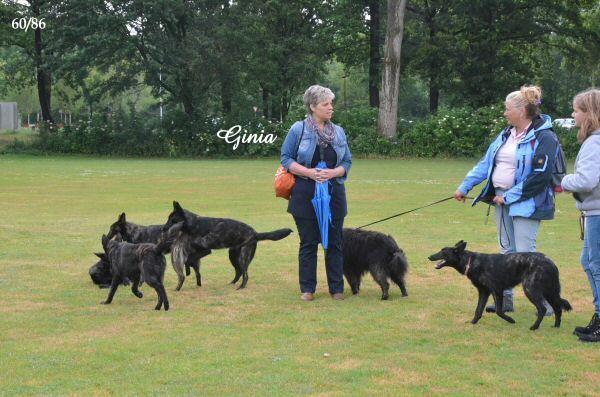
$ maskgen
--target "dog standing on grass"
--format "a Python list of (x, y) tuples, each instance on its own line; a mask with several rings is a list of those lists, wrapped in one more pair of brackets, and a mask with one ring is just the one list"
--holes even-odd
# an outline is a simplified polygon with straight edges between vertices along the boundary
[(555, 264), (547, 257), (540, 253), (483, 254), (465, 250), (467, 243), (461, 240), (453, 247), (442, 248), (439, 252), (429, 256), (429, 261), (437, 261), (436, 270), (446, 266), (455, 268), (458, 272), (466, 276), (478, 290), (479, 297), (475, 315), (471, 323), (476, 324), (481, 317), (488, 299), (491, 293), (495, 301), (497, 315), (510, 323), (515, 323), (514, 319), (504, 313), (503, 308), (503, 290), (514, 287), (521, 283), (526, 296), (537, 308), (537, 319), (529, 329), (537, 330), (547, 310), (544, 304), (544, 298), (552, 307), (555, 314), (555, 327), (560, 327), (562, 311), (570, 311), (572, 307), (568, 301), (561, 298), (560, 293), (559, 271)]
[(358, 294), (362, 277), (366, 272), (370, 272), (373, 278), (379, 285), (382, 291), (382, 300), (387, 300), (389, 296), (389, 278), (400, 288), (403, 296), (408, 296), (404, 279), (408, 268), (408, 264), (405, 254), (398, 246), (392, 237), (378, 232), (347, 228), (343, 228), (343, 237), (344, 274), (353, 294)]
[(100, 303), (105, 304), (110, 304), (119, 285), (126, 278), (132, 281), (132, 292), (137, 298), (142, 298), (143, 294), (138, 288), (142, 279), (146, 283), (155, 290), (158, 296), (158, 302), (154, 310), (160, 310), (163, 305), (166, 312), (169, 308), (169, 302), (163, 282), (166, 265), (164, 254), (169, 251), (172, 243), (167, 237), (159, 240), (157, 244), (148, 243), (134, 244), (110, 239), (104, 234), (101, 241), (106, 255), (110, 264), (110, 272), (112, 277), (109, 294), (106, 300)]
[[(116, 222), (111, 225), (107, 237), (111, 240), (115, 235), (120, 235), (124, 241), (137, 244), (140, 243), (152, 243), (156, 244), (159, 240), (163, 231), (164, 225), (151, 225), (147, 226), (135, 224), (126, 220), (126, 214), (122, 212)], [(210, 249), (199, 252), (192, 252), (184, 258), (185, 275), (188, 276), (191, 274), (190, 268), (193, 268), (195, 273), (197, 286), (201, 286), (200, 263), (201, 258), (211, 253)], [(176, 290), (180, 290), (185, 279), (183, 275), (183, 269), (177, 268), (173, 265), (177, 274), (179, 279), (179, 283)], [(171, 259), (173, 264), (175, 263), (173, 256)], [(181, 255), (181, 249), (177, 253)]]
[(278, 241), (288, 236), (293, 231), (289, 229), (279, 229), (271, 232), (259, 233), (247, 224), (232, 219), (222, 218), (214, 218), (199, 216), (182, 208), (178, 202), (173, 201), (173, 209), (162, 231), (170, 230), (176, 223), (184, 222), (179, 229), (179, 236), (173, 244), (173, 265), (179, 277), (178, 290), (183, 283), (183, 266), (190, 257), (200, 256), (214, 249), (229, 248), (229, 258), (235, 270), (235, 277), (230, 284), (235, 284), (242, 276), (242, 282), (238, 289), (244, 289), (248, 281), (248, 268), (255, 254), (257, 243), (264, 240)]

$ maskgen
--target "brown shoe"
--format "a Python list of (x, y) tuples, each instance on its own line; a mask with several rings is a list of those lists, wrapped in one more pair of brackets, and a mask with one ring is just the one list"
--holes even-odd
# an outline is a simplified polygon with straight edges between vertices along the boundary
[(309, 292), (304, 292), (306, 293), (302, 293), (301, 298), (301, 300), (306, 301), (313, 301), (314, 299), (314, 294)]
[(343, 293), (334, 293), (336, 294), (331, 294), (332, 298), (335, 300), (344, 300), (344, 296)]

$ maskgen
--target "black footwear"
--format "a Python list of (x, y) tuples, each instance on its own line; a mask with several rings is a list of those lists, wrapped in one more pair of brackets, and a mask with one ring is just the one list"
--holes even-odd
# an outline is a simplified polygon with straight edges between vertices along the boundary
[(597, 313), (594, 313), (594, 314), (588, 325), (585, 327), (577, 327), (575, 328), (573, 333), (578, 336), (586, 334), (590, 334), (591, 332), (594, 328), (594, 326), (600, 319)]
[(597, 318), (590, 333), (586, 334), (579, 334), (579, 338), (581, 341), (588, 342), (600, 342), (600, 319)]
[[(503, 299), (503, 304), (504, 312), (514, 312), (513, 296), (504, 296)], [(496, 309), (495, 304), (490, 304), (492, 305), (487, 306), (485, 310), (489, 313), (495, 313)]]

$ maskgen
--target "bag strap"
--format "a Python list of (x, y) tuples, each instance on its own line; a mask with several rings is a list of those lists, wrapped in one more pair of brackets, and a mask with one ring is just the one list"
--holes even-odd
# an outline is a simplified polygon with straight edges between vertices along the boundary
[(302, 131), (299, 139), (297, 144), (296, 151), (296, 156), (297, 158), (299, 147), (300, 145), (303, 137), (305, 126), (305, 121), (303, 121), (302, 126)]

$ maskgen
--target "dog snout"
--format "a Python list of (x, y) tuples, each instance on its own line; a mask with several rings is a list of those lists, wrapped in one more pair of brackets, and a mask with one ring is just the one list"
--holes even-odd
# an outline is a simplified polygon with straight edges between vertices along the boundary
[(440, 253), (435, 253), (437, 254), (433, 254), (428, 257), (429, 260), (431, 261), (435, 261), (441, 259), (440, 255), (438, 254)]

